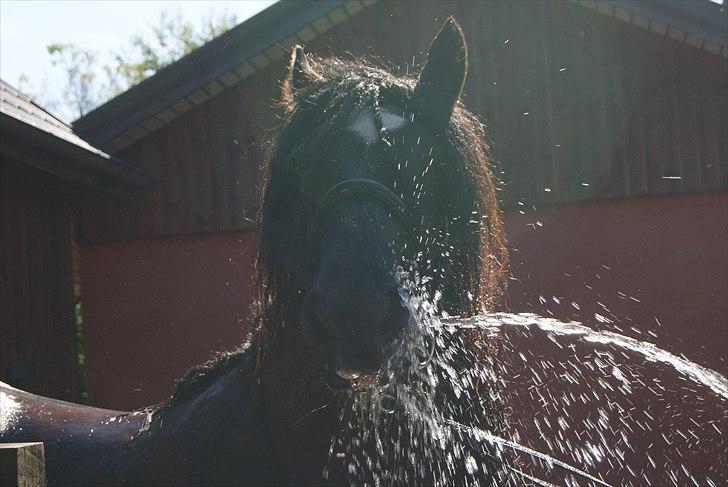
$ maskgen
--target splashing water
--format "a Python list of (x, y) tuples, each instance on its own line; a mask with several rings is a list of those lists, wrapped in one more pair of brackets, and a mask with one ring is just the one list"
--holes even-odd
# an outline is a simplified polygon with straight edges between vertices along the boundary
[(409, 298), (409, 307), (418, 318), (380, 378), (379, 386), (370, 394), (355, 394), (341, 416), (342, 432), (332, 439), (329, 468), (341, 465), (352, 484), (384, 485), (407, 483), (482, 485), (633, 485), (682, 485), (711, 486), (728, 485), (728, 444), (724, 433), (728, 428), (728, 380), (721, 375), (645, 342), (607, 331), (598, 332), (576, 322), (563, 322), (530, 314), (485, 314), (466, 319), (436, 316), (437, 296), (432, 300)]
[(598, 332), (575, 322), (565, 323), (531, 314), (493, 314), (479, 316), (466, 320), (453, 320), (453, 325), (479, 327), (503, 338), (505, 383), (512, 411), (509, 433), (515, 440), (591, 472), (597, 472), (601, 478), (615, 485), (728, 485), (726, 428), (728, 424), (728, 380), (720, 374), (674, 355), (651, 344), (608, 331)]

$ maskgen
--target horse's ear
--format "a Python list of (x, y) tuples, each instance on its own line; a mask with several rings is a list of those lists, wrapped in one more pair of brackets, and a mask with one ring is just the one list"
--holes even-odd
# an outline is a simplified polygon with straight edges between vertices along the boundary
[(467, 47), (462, 30), (454, 18), (450, 16), (434, 39), (428, 53), (426, 63), (421, 73), (414, 91), (414, 99), (421, 109), (426, 110), (429, 115), (433, 116), (436, 123), (447, 123), (451, 117), (453, 109), (461, 93), (467, 72)]
[(288, 72), (283, 84), (282, 97), (285, 104), (290, 108), (296, 106), (296, 92), (306, 87), (312, 80), (317, 77), (306, 54), (301, 46), (297, 45), (292, 49)]

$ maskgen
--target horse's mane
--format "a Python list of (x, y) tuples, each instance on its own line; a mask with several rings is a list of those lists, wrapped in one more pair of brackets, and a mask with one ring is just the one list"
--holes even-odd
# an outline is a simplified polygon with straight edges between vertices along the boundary
[(194, 366), (176, 383), (171, 397), (163, 402), (144, 410), (151, 412), (158, 416), (164, 414), (178, 405), (196, 396), (222, 376), (240, 365), (246, 358), (246, 352), (249, 348), (249, 342), (240, 348), (232, 351), (219, 353), (213, 358), (202, 364)]
[[(307, 86), (295, 87), (290, 78), (283, 83), (282, 105), (285, 110), (284, 123), (262, 169), (262, 198), (256, 267), (258, 322), (252, 340), (260, 361), (267, 343), (285, 323), (291, 311), (299, 310), (305, 290), (299, 275), (302, 271), (308, 226), (301, 210), (299, 179), (304, 168), (290, 163), (290, 153), (308, 148), (324, 151), (327, 141), (332, 141), (354, 111), (368, 106), (374, 108), (388, 104), (406, 105), (411, 99), (417, 80), (415, 76), (393, 74), (394, 69), (379, 62), (366, 59), (348, 60), (308, 56)], [(508, 262), (508, 254), (496, 194), (496, 182), (491, 171), (484, 127), (477, 117), (458, 101), (447, 128), (442, 134), (446, 140), (440, 144), (446, 147), (464, 186), (470, 187), (472, 195), (470, 202), (456, 202), (455, 206), (473, 205), (467, 209), (461, 207), (459, 215), (467, 221), (473, 209), (488, 220), (487, 231), (482, 226), (476, 238), (464, 237), (465, 254), (450, 260), (461, 259), (459, 272), (449, 273), (449, 281), (442, 284), (452, 290), (450, 297), (455, 314), (468, 316), (493, 306), (502, 293)], [(443, 226), (441, 235), (453, 230)], [(439, 207), (454, 206), (446, 201)]]

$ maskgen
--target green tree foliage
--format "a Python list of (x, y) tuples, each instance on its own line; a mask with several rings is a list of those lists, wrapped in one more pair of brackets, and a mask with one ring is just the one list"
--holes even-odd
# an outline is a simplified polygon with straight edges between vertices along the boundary
[[(107, 85), (102, 85), (99, 74), (98, 57), (97, 53), (91, 50), (82, 49), (72, 44), (54, 43), (46, 47), (51, 57), (51, 62), (54, 67), (64, 70), (65, 84), (61, 96), (63, 103), (79, 116), (83, 115), (109, 97), (109, 89)], [(52, 99), (50, 105), (57, 104)]]
[(133, 85), (147, 78), (161, 69), (225, 32), (236, 24), (236, 17), (225, 14), (216, 16), (211, 14), (201, 26), (197, 26), (191, 22), (184, 20), (179, 12), (175, 15), (163, 11), (156, 25), (151, 26), (151, 33), (147, 35), (136, 35), (131, 40), (131, 55), (115, 53), (115, 67), (122, 84)]
[(111, 53), (111, 62), (102, 62), (98, 52), (68, 43), (53, 43), (47, 47), (54, 68), (62, 70), (65, 85), (58, 99), (47, 93), (41, 97), (46, 105), (52, 108), (62, 103), (78, 118), (109, 99), (151, 76), (161, 69), (193, 51), (236, 25), (236, 15), (210, 13), (204, 22), (197, 24), (185, 19), (179, 11), (175, 13), (163, 11), (155, 24), (149, 25), (149, 31), (132, 36), (127, 49)]

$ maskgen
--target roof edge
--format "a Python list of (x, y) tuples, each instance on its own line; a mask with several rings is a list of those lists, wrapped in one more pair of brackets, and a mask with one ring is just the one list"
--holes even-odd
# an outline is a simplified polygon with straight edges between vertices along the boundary
[[(0, 113), (0, 126), (4, 135), (0, 149), (2, 154), (35, 167), (43, 171), (66, 180), (77, 181), (95, 188), (121, 195), (125, 195), (137, 188), (145, 187), (156, 181), (155, 177), (145, 171), (130, 165), (114, 157), (89, 151), (68, 141), (4, 113)], [(69, 164), (58, 164), (59, 159)], [(21, 142), (13, 142), (16, 138)], [(46, 154), (52, 156), (47, 159)]]
[[(74, 131), (91, 142), (112, 152), (128, 145), (169, 122), (195, 105), (201, 103), (228, 87), (236, 84), (285, 55), (287, 50), (297, 43), (306, 42), (357, 12), (374, 0), (281, 0), (225, 33), (78, 119), (73, 124)], [(121, 134), (127, 134), (125, 139), (115, 140)]]
[(728, 59), (728, 16), (726, 16), (726, 6), (707, 0), (570, 0), (573, 2), (607, 16), (647, 30), (654, 34), (666, 36), (672, 39), (723, 57)]

